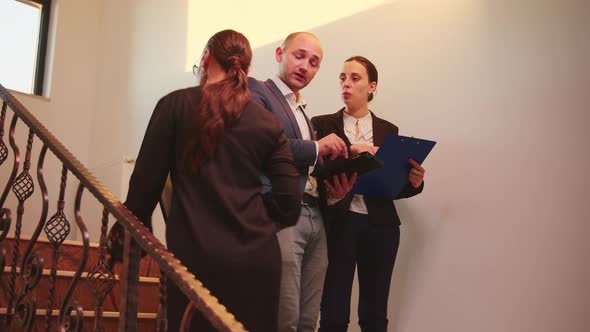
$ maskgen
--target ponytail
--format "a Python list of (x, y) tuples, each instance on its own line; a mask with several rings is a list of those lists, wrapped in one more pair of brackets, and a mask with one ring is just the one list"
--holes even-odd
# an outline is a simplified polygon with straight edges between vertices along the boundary
[(247, 73), (251, 60), (252, 55), (248, 40), (241, 34), (232, 30), (225, 30), (216, 34), (209, 40), (208, 47), (211, 54), (226, 72), (226, 77), (222, 81), (203, 85), (200, 106), (195, 114), (194, 121), (196, 133), (187, 147), (185, 154), (185, 166), (190, 173), (196, 172), (201, 165), (212, 158), (217, 148), (223, 140), (226, 129), (231, 128), (239, 118), (243, 109), (250, 98), (250, 93), (248, 87)]

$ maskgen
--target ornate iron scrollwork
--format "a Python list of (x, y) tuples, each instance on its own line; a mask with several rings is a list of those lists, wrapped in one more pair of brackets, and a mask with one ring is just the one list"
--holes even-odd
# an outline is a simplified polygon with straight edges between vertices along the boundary
[(42, 276), (44, 259), (35, 252), (33, 252), (27, 257), (24, 265), (24, 269), (21, 271), (21, 275), (25, 283), (23, 288), (28, 291), (37, 286)]
[(23, 202), (27, 199), (33, 194), (34, 190), (34, 184), (32, 178), (28, 172), (23, 172), (17, 177), (13, 186), (13, 191), (19, 201), (23, 201)]
[(31, 153), (34, 136), (32, 128), (29, 132), (29, 137), (28, 137), (26, 154), (23, 171), (16, 179), (13, 185), (12, 189), (18, 200), (21, 206), (33, 193), (34, 191), (34, 183), (32, 178), (29, 173), (30, 165)]
[(102, 325), (103, 303), (105, 298), (111, 291), (115, 283), (115, 275), (106, 262), (106, 248), (108, 225), (108, 217), (109, 213), (106, 207), (103, 211), (101, 229), (101, 233), (99, 251), (99, 257), (97, 262), (91, 269), (87, 277), (88, 284), (97, 301), (97, 306), (95, 312), (95, 331), (102, 331)]
[(11, 210), (6, 208), (2, 208), (0, 211), (0, 243), (4, 240), (8, 233), (10, 229), (11, 221)]
[(42, 275), (43, 267), (43, 258), (34, 252), (25, 257), (25, 261), (21, 270), (21, 276), (24, 284), (21, 290), (21, 294), (16, 302), (15, 309), (14, 318), (16, 325), (22, 328), (26, 331), (31, 331), (36, 315), (37, 302), (36, 297), (31, 296), (31, 291), (39, 282)]
[(36, 299), (32, 299), (26, 300), (25, 295), (21, 295), (17, 300), (15, 308), (14, 319), (15, 325), (27, 331), (31, 331), (36, 317), (36, 310), (37, 306)]
[[(25, 210), (24, 205), (25, 201), (31, 196), (34, 190), (33, 181), (29, 174), (32, 145), (33, 143), (34, 134), (32, 129), (30, 128), (27, 143), (27, 147), (23, 171), (17, 178), (12, 188), (19, 201), (17, 209), (17, 219), (15, 227), (15, 238), (13, 250), (13, 260), (11, 266), (11, 272), (9, 280), (9, 295), (6, 318), (6, 327), (10, 326), (11, 320), (14, 314), (13, 310), (15, 301), (16, 289), (16, 276), (17, 274), (16, 267), (19, 260), (20, 252), (20, 241), (23, 215)], [(13, 148), (17, 149), (16, 145), (13, 138), (13, 127), (11, 124), (11, 143), (14, 143)], [(16, 124), (13, 120), (14, 126)]]
[(8, 156), (8, 149), (3, 140), (4, 133), (4, 129), (5, 117), (7, 106), (6, 102), (3, 102), (1, 114), (0, 112), (0, 165), (2, 165), (7, 158)]
[(68, 236), (71, 228), (70, 223), (67, 219), (63, 211), (65, 206), (65, 191), (67, 183), (67, 167), (63, 164), (61, 178), (59, 199), (57, 203), (57, 212), (45, 223), (44, 231), (53, 248), (52, 253), (52, 263), (50, 277), (48, 300), (46, 311), (46, 319), (45, 328), (46, 332), (51, 331), (51, 317), (55, 295), (55, 289), (57, 265), (59, 257), (59, 248)]
[(50, 219), (46, 224), (44, 230), (48, 239), (55, 249), (59, 248), (70, 232), (70, 224), (63, 212), (63, 207), (61, 207)]
[(6, 255), (6, 250), (2, 247), (0, 245), (0, 274), (4, 271), (5, 263), (6, 263), (5, 259)]
[[(80, 212), (82, 197), (84, 190), (84, 185), (80, 183), (76, 194), (74, 210), (75, 213), (76, 223), (81, 233), (82, 237), (83, 250), (80, 259), (80, 263), (76, 271), (68, 289), (63, 298), (61, 307), (59, 324), (61, 331), (80, 331), (83, 323), (83, 311), (81, 306), (76, 303), (70, 303), (69, 301), (85, 267), (88, 259), (89, 251), (89, 233)], [(74, 309), (76, 313), (75, 319), (71, 317), (71, 313)], [(74, 321), (74, 325), (70, 323)]]
[(78, 332), (82, 331), (83, 324), (84, 318), (83, 309), (78, 303), (74, 302), (69, 304), (62, 312), (60, 316), (60, 331), (73, 331)]

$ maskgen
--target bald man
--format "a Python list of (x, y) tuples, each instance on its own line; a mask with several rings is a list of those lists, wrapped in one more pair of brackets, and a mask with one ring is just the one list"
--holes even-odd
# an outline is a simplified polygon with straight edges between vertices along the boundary
[(318, 141), (310, 121), (305, 112), (306, 103), (300, 92), (304, 88), (310, 83), (319, 69), (324, 54), (319, 41), (314, 35), (306, 32), (297, 32), (289, 35), (275, 51), (275, 58), (278, 64), (278, 72), (276, 76), (265, 81), (259, 81), (249, 77), (249, 86), (254, 100), (272, 112), (282, 122), (285, 133), (289, 140), (297, 168), (301, 179), (300, 188), (303, 194), (300, 216), (296, 225), (277, 232), (282, 255), (282, 274), (279, 304), (279, 332), (314, 332), (318, 317), (326, 270), (328, 264), (326, 238), (323, 219), (320, 209), (320, 201), (316, 183), (309, 175), (311, 169), (325, 157), (348, 156), (347, 147), (343, 140), (333, 133)]

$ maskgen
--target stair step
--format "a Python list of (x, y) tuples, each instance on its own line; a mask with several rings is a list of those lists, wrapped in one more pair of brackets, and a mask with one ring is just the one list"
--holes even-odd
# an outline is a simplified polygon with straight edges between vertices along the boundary
[[(138, 312), (138, 319), (156, 319), (158, 314), (154, 313), (150, 313)], [(120, 312), (107, 311), (103, 311), (103, 317), (108, 318), (120, 318)], [(46, 309), (37, 309), (36, 312), (37, 318), (41, 317), (46, 315)], [(83, 313), (84, 317), (94, 317), (95, 311), (84, 310)], [(0, 315), (5, 315), (8, 308), (0, 308)], [(59, 310), (52, 310), (51, 316), (59, 316)]]
[[(159, 270), (157, 264), (147, 255), (140, 262), (140, 275), (138, 308), (139, 314), (137, 331), (155, 331), (159, 300)], [(60, 255), (58, 259), (52, 316), (59, 315), (59, 310), (64, 296), (79, 265), (83, 244), (79, 241), (66, 241), (60, 247)], [(79, 303), (84, 311), (83, 331), (93, 331), (94, 325), (94, 311), (96, 307), (96, 299), (91, 289), (91, 284), (87, 278), (99, 258), (99, 243), (90, 243), (87, 263), (70, 299)], [(45, 331), (45, 310), (48, 303), (49, 283), (52, 261), (53, 247), (47, 239), (39, 238), (33, 247), (33, 251), (43, 258), (43, 267), (42, 276), (38, 284), (31, 292), (30, 296), (35, 296), (37, 301), (37, 315), (32, 331)], [(112, 291), (105, 297), (103, 304), (104, 315), (103, 324), (103, 331), (118, 331), (119, 312), (121, 299), (121, 282), (119, 277), (122, 273), (122, 264), (116, 264), (114, 267), (115, 281)], [(0, 271), (0, 308), (7, 308), (8, 288), (14, 242), (14, 235), (9, 234), (0, 244), (5, 250), (5, 269)], [(30, 236), (21, 236), (19, 248), (20, 255), (19, 266), (31, 238)], [(20, 291), (23, 279), (20, 275), (20, 267), (17, 267), (16, 290)], [(52, 331), (57, 330), (57, 319), (52, 318)], [(7, 309), (0, 309), (0, 316), (5, 315)]]
[[(56, 277), (74, 277), (76, 272), (72, 271), (56, 270)], [(159, 284), (159, 278), (151, 277), (140, 277), (139, 279), (140, 283), (154, 283)], [(42, 274), (44, 276), (50, 276), (51, 270), (47, 269), (43, 269)], [(83, 279), (87, 278), (90, 272), (82, 272), (80, 278)], [(11, 268), (7, 266), (3, 269), (5, 273), (10, 273)], [(16, 270), (17, 274), (20, 273), (20, 267), (17, 267)], [(116, 281), (120, 279), (118, 275), (114, 275)]]
[[(141, 312), (157, 312), (159, 303), (159, 281), (157, 278), (145, 277), (140, 277), (138, 310)], [(87, 273), (83, 273), (77, 284), (72, 295), (71, 300), (76, 301), (86, 310), (96, 308), (96, 298), (91, 289), (92, 285), (87, 278)], [(59, 309), (64, 296), (71, 283), (71, 279), (75, 273), (71, 271), (58, 271), (55, 284), (53, 308)], [(32, 290), (31, 294), (36, 296), (38, 305), (45, 307), (48, 302), (49, 286), (50, 282), (49, 278), (50, 270), (44, 270), (38, 285)], [(104, 298), (103, 309), (106, 311), (118, 311), (120, 307), (121, 284), (117, 276), (111, 292)], [(8, 282), (10, 275), (10, 268), (6, 266), (4, 272), (0, 278), (0, 307), (7, 307), (6, 299), (8, 298)], [(16, 291), (21, 290), (22, 278), (17, 273), (16, 284)]]
[[(157, 315), (152, 313), (146, 313), (138, 312), (137, 331), (148, 332), (156, 331)], [(119, 312), (105, 311), (103, 314), (103, 331), (118, 331), (119, 318), (120, 316)], [(32, 331), (45, 331), (46, 313), (44, 309), (36, 309), (36, 317), (33, 326)], [(81, 331), (86, 332), (94, 332), (94, 318), (95, 312), (84, 310), (83, 313), (84, 319)], [(59, 315), (59, 310), (53, 310), (51, 314), (52, 316), (52, 331), (57, 331), (57, 318)], [(4, 317), (6, 314), (6, 308), (0, 308), (0, 318)], [(0, 319), (2, 323), (4, 319)]]
[[(73, 271), (77, 270), (81, 257), (83, 243), (80, 241), (72, 241), (66, 240), (60, 247), (60, 254), (57, 265), (59, 270), (69, 271)], [(48, 239), (40, 237), (33, 247), (33, 251), (38, 253), (44, 260), (43, 265), (44, 269), (51, 269), (53, 250), (52, 246)], [(159, 278), (159, 269), (156, 263), (148, 256), (141, 258), (140, 265), (140, 276)], [(99, 253), (99, 244), (92, 241), (89, 245), (88, 259), (84, 271), (89, 272), (98, 261)], [(14, 245), (14, 234), (9, 234), (1, 244), (6, 250), (5, 265), (10, 267), (12, 260), (12, 252)], [(21, 236), (19, 248), (20, 252), (20, 259), (22, 259), (31, 238), (30, 236)], [(113, 272), (119, 276), (122, 271), (122, 264), (115, 264)]]

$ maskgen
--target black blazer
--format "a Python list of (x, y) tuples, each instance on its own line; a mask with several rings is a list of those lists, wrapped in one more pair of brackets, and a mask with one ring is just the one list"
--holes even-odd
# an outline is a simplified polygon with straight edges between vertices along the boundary
[[(158, 102), (146, 131), (130, 182), (126, 205), (145, 225), (151, 226), (150, 218), (162, 192), (166, 178), (169, 172), (173, 183), (173, 193), (167, 223), (166, 237), (169, 249), (189, 267), (200, 266), (205, 269), (216, 265), (224, 254), (244, 255), (245, 262), (251, 253), (264, 249), (269, 242), (276, 242), (277, 222), (284, 227), (294, 225), (298, 219), (300, 207), (299, 176), (294, 165), (288, 142), (280, 123), (272, 114), (253, 101), (248, 102), (234, 125), (227, 129), (212, 158), (202, 164), (194, 174), (186, 171), (183, 164), (187, 146), (192, 141), (195, 131), (194, 114), (200, 110), (202, 92), (199, 86), (171, 92)], [(263, 171), (273, 184), (273, 193), (268, 197), (261, 194), (260, 175)]]
[[(379, 224), (395, 224), (400, 225), (401, 223), (394, 204), (391, 199), (379, 197), (364, 197), (368, 212), (369, 222)], [(344, 108), (335, 113), (313, 117), (311, 120), (317, 132), (318, 139), (322, 138), (332, 133), (334, 133), (344, 140), (350, 150), (350, 142), (344, 132), (343, 114)], [(373, 145), (380, 146), (383, 144), (385, 136), (391, 134), (398, 135), (398, 127), (387, 121), (376, 116), (371, 112), (372, 117), (373, 135)], [(348, 193), (343, 199), (333, 206), (326, 206), (325, 210), (327, 222), (336, 222), (345, 216), (347, 212), (353, 197), (353, 193)], [(409, 184), (405, 187), (396, 199), (406, 198), (411, 197), (423, 191), (424, 183), (419, 188), (415, 188)]]

